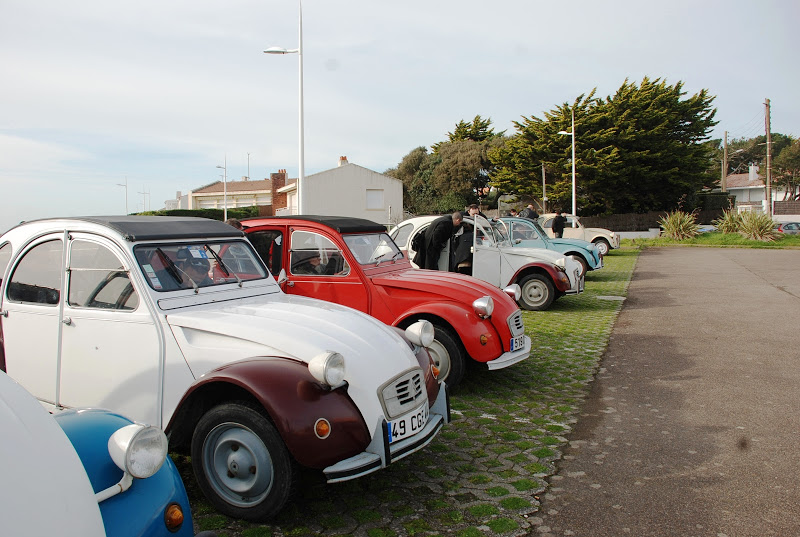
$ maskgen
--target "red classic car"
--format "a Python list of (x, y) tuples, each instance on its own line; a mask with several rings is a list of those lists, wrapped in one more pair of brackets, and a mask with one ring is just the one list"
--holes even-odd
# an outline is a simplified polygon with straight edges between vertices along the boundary
[(456, 385), (463, 376), (468, 358), (485, 365), (491, 370), (507, 367), (529, 357), (532, 341), (525, 335), (521, 312), (510, 294), (519, 293), (518, 285), (503, 290), (470, 276), (448, 272), (415, 269), (388, 235), (384, 226), (364, 219), (329, 216), (294, 216), (246, 219), (242, 221), (249, 239), (286, 293), (318, 298), (351, 307), (369, 314), (390, 325), (403, 328), (421, 319), (429, 320), (435, 326), (435, 340), (428, 350), (439, 368), (441, 377), (451, 386)]

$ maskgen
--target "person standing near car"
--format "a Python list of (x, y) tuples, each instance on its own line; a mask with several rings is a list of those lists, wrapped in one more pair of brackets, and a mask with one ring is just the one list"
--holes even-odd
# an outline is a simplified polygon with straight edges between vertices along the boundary
[(488, 218), (480, 209), (479, 205), (472, 203), (468, 208), (468, 215), (471, 216), (480, 216), (488, 220)]
[(530, 204), (518, 214), (519, 216), (525, 218), (533, 220), (537, 220), (539, 216), (532, 204)]
[(556, 215), (553, 220), (553, 224), (552, 227), (555, 238), (563, 238), (563, 232), (567, 222), (567, 220), (562, 214), (560, 210), (556, 210)]
[(444, 245), (449, 241), (454, 234), (462, 226), (463, 216), (461, 212), (456, 211), (450, 215), (445, 215), (433, 221), (425, 232), (424, 241), (424, 258), (419, 266), (427, 269), (438, 270), (439, 258)]

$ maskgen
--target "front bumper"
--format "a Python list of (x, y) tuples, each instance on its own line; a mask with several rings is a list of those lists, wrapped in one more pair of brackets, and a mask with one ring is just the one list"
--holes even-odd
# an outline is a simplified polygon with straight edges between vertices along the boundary
[(532, 344), (530, 337), (525, 336), (525, 343), (524, 347), (516, 351), (511, 351), (504, 353), (497, 358), (486, 363), (489, 370), (496, 370), (505, 368), (517, 363), (529, 357), (530, 355)]
[(442, 383), (436, 401), (430, 409), (429, 419), (422, 431), (411, 437), (391, 443), (388, 442), (389, 436), (388, 425), (385, 419), (381, 419), (376, 427), (376, 431), (371, 442), (364, 452), (349, 458), (323, 469), (327, 482), (332, 483), (350, 480), (375, 472), (402, 458), (423, 448), (431, 442), (445, 424), (450, 422), (450, 410), (449, 395), (446, 384)]
[(584, 291), (585, 287), (585, 274), (580, 274), (580, 270), (576, 269), (569, 279), (572, 285), (571, 285), (570, 289), (565, 292), (566, 295), (578, 294)]

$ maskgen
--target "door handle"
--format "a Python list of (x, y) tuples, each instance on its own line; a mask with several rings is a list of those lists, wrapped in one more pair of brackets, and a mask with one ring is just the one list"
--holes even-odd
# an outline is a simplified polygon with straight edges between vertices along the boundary
[(69, 317), (65, 317), (62, 321), (62, 323), (68, 326), (72, 324), (72, 319)]
[(287, 281), (286, 284), (288, 287), (294, 287), (294, 285), (295, 285), (293, 281)]

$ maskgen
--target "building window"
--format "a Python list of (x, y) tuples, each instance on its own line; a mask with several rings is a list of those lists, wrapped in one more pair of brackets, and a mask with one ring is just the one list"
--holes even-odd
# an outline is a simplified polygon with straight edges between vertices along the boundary
[(384, 209), (384, 189), (366, 189), (366, 210), (380, 210)]

